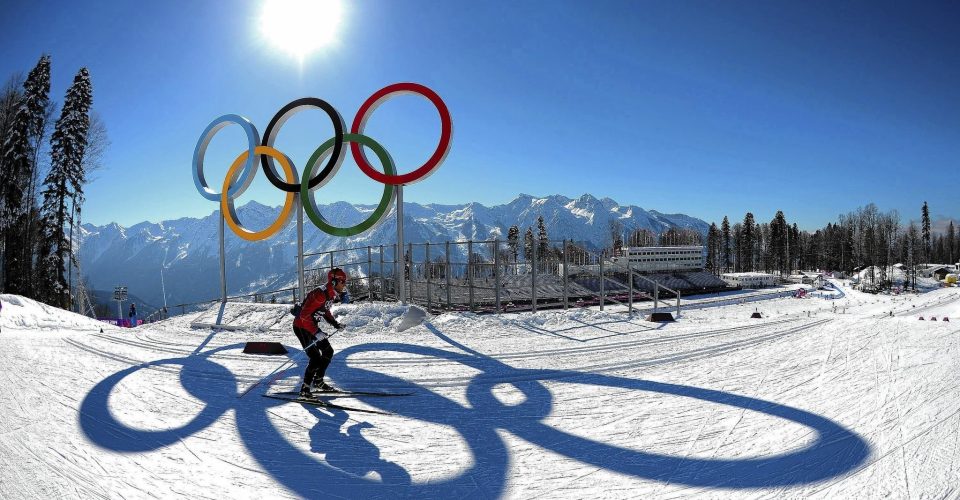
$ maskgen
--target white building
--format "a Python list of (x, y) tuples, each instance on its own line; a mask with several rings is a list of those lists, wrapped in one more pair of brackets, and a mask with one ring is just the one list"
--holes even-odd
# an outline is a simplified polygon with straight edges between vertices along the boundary
[(776, 276), (772, 274), (753, 272), (744, 272), (740, 273), (725, 273), (721, 275), (721, 279), (733, 286), (738, 286), (749, 289), (773, 286), (776, 282)]
[(662, 247), (625, 247), (621, 256), (611, 258), (609, 262), (613, 265), (620, 266), (630, 265), (634, 269), (641, 272), (689, 271), (702, 270), (705, 266), (704, 246), (664, 246)]

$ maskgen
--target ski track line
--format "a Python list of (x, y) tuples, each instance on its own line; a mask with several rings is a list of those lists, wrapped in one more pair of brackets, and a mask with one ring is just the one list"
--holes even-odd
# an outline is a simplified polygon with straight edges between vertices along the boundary
[[(717, 445), (713, 450), (710, 456), (710, 459), (715, 458), (720, 449), (723, 447), (736, 428), (742, 421), (748, 409), (746, 408), (742, 408), (735, 422), (731, 425), (727, 431), (719, 441)], [(770, 371), (769, 366), (764, 372), (763, 376), (754, 389), (749, 397), (754, 398), (758, 394)]]
[[(215, 359), (226, 360), (245, 360), (259, 362), (271, 362), (276, 360), (269, 358), (256, 358), (241, 354), (228, 354), (218, 353)], [(141, 342), (137, 342), (133, 340), (107, 336), (106, 334), (92, 334), (89, 336), (100, 338), (115, 343), (124, 344), (140, 348), (147, 348), (148, 346)], [(144, 350), (151, 352), (162, 352), (181, 355), (187, 357), (194, 354), (195, 349), (180, 349), (158, 346)], [(214, 348), (221, 346), (210, 346)], [(182, 346), (184, 344), (177, 344)]]
[[(74, 347), (92, 354), (96, 355), (131, 366), (145, 365), (152, 362), (140, 360), (101, 350), (81, 344), (70, 339), (65, 339), (65, 342)], [(229, 380), (231, 378), (237, 382), (249, 382), (257, 380), (258, 376), (238, 375), (234, 374), (233, 377), (225, 377), (210, 373), (201, 371), (192, 376), (206, 379), (223, 380)], [(145, 369), (150, 369), (170, 373), (181, 374), (180, 364), (175, 367), (169, 367), (165, 365), (151, 365), (142, 367)]]
[[(955, 417), (960, 415), (960, 407), (950, 415), (930, 425), (925, 429), (893, 448), (882, 455), (869, 462), (864, 464), (855, 471), (842, 478), (848, 479), (861, 473), (897, 451), (901, 448), (909, 444), (920, 437), (924, 436), (930, 432), (935, 428)], [(812, 493), (817, 493), (835, 484), (830, 484), (818, 490), (813, 491)]]
[(834, 345), (838, 332), (834, 332), (834, 336), (831, 336), (830, 343), (828, 351), (821, 364), (819, 372), (817, 376), (819, 380), (818, 386), (822, 387), (823, 382), (822, 377), (824, 376), (826, 368), (833, 350)]
[(566, 370), (531, 370), (538, 373), (517, 375), (508, 377), (497, 377), (492, 374), (485, 376), (472, 375), (468, 377), (436, 378), (413, 380), (409, 382), (425, 387), (459, 387), (470, 383), (479, 378), (488, 383), (493, 384), (548, 379), (555, 380), (565, 378), (574, 378), (589, 373), (603, 373), (656, 365), (679, 361), (689, 361), (712, 357), (715, 355), (724, 354), (796, 333), (833, 321), (829, 318), (781, 331), (777, 331), (716, 346), (709, 346), (684, 352), (645, 359), (577, 367), (577, 372), (570, 372)]
[[(494, 355), (498, 359), (519, 359), (552, 355), (578, 354), (600, 352), (640, 346), (647, 346), (694, 338), (707, 338), (726, 333), (768, 327), (781, 324), (800, 321), (799, 317), (755, 324), (750, 324), (727, 328), (694, 332), (658, 338), (625, 341), (597, 346), (589, 346), (508, 353)], [(378, 358), (374, 360), (355, 360), (354, 364), (361, 365), (382, 364), (386, 363), (407, 364), (422, 363), (422, 359), (398, 358)], [(111, 342), (123, 343), (134, 347), (146, 348), (146, 343), (105, 334), (90, 334), (94, 336)], [(191, 355), (194, 351), (156, 345), (154, 349), (149, 350), (174, 354)], [(230, 360), (251, 360), (248, 355), (217, 355), (217, 359)], [(183, 345), (164, 342), (160, 343), (167, 345)], [(272, 362), (272, 359), (264, 359), (263, 362)], [(581, 328), (593, 326), (588, 324)]]
[(680, 340), (706, 338), (714, 337), (721, 334), (744, 330), (751, 330), (764, 327), (768, 327), (786, 323), (791, 323), (799, 321), (798, 319), (787, 319), (773, 322), (743, 325), (738, 327), (694, 332), (663, 337), (619, 342), (597, 346), (590, 346), (532, 351), (517, 353), (494, 355), (498, 359), (520, 359), (532, 357), (541, 357), (545, 355), (556, 355), (590, 353), (597, 353), (612, 350), (617, 350), (630, 347), (645, 347)]
[[(868, 347), (872, 344), (872, 342), (879, 333), (875, 332), (866, 342), (855, 351), (851, 353), (849, 350), (849, 343), (853, 340), (848, 338), (847, 350), (843, 366), (831, 369), (825, 373), (836, 373), (835, 377), (829, 381), (835, 380), (839, 376), (843, 375), (849, 371), (849, 364), (850, 354), (856, 354)], [(776, 395), (777, 398), (781, 397), (785, 394), (797, 388), (807, 384), (817, 379), (817, 377), (815, 376), (803, 380), (793, 385), (780, 390)]]
[[(600, 373), (664, 364), (677, 361), (686, 361), (697, 360), (711, 357), (715, 355), (723, 354), (799, 332), (827, 323), (834, 320), (829, 319), (819, 320), (787, 330), (769, 333), (717, 346), (709, 346), (676, 354), (672, 354), (640, 360), (577, 367), (577, 372), (571, 373), (564, 370), (533, 370), (539, 373), (518, 375), (504, 378), (487, 372), (487, 376), (479, 376), (486, 382), (492, 385), (500, 383), (509, 383), (523, 381), (550, 379), (554, 380), (582, 376), (583, 372)], [(437, 378), (414, 380), (409, 381), (420, 386), (436, 388), (443, 387), (457, 387), (466, 385), (475, 380), (478, 376), (474, 375), (469, 377)]]
[[(707, 425), (708, 422), (713, 419), (717, 411), (717, 405), (711, 405), (711, 409), (709, 415), (701, 418), (702, 422), (696, 433), (689, 443), (683, 455), (683, 459), (687, 459), (692, 452), (696, 443), (699, 439)], [(680, 464), (678, 463), (673, 469), (668, 477), (664, 480), (651, 497), (654, 498), (663, 498), (664, 490), (672, 485), (671, 481), (679, 468)]]
[(948, 295), (938, 299), (934, 299), (934, 303), (925, 303), (919, 307), (907, 309), (899, 312), (894, 311), (894, 316), (909, 316), (915, 313), (920, 312), (945, 305), (958, 299), (955, 295)]
[[(66, 482), (67, 485), (71, 485), (76, 489), (82, 487), (85, 493), (103, 499), (109, 499), (109, 496), (96, 489), (90, 488), (97, 485), (91, 485), (89, 479), (66, 470), (66, 468), (54, 464), (50, 461), (45, 459), (30, 447), (23, 447), (29, 453), (38, 461), (46, 465), (48, 470), (50, 470)], [(84, 498), (87, 495), (79, 495)], [(59, 488), (65, 485), (58, 485)]]
[[(897, 421), (897, 432), (901, 443), (900, 447), (901, 469), (903, 476), (903, 482), (907, 493), (906, 497), (911, 499), (910, 488), (909, 473), (908, 473), (906, 452), (903, 443), (904, 439), (903, 424), (904, 413), (903, 415), (902, 400), (903, 396), (910, 389), (908, 389), (894, 400), (898, 418)], [(900, 355), (898, 348), (896, 362), (893, 357), (894, 352), (891, 350), (890, 377), (892, 381), (896, 377), (894, 365), (899, 366)], [(899, 327), (896, 333), (898, 337), (903, 330)], [(897, 372), (901, 371), (898, 368)]]
[[(618, 350), (630, 347), (644, 347), (668, 343), (679, 340), (709, 338), (732, 332), (765, 328), (787, 323), (795, 323), (801, 320), (799, 317), (771, 322), (743, 325), (736, 327), (679, 334), (667, 337), (632, 340), (596, 346), (586, 346), (507, 353), (489, 354), (489, 356), (500, 360), (509, 360), (571, 354), (598, 353), (611, 350)], [(408, 357), (399, 358), (378, 358), (374, 360), (359, 360), (352, 362), (358, 365), (401, 364), (423, 364), (423, 359), (412, 359)], [(439, 364), (459, 364), (455, 361), (444, 362), (440, 359)]]

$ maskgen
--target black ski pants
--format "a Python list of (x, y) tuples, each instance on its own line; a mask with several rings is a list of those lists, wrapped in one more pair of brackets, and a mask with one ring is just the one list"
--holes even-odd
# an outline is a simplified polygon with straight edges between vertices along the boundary
[(313, 345), (316, 337), (304, 329), (298, 327), (294, 327), (294, 332), (309, 358), (309, 362), (306, 368), (303, 380), (303, 384), (310, 386), (316, 381), (322, 383), (326, 370), (332, 359), (334, 351), (327, 337)]

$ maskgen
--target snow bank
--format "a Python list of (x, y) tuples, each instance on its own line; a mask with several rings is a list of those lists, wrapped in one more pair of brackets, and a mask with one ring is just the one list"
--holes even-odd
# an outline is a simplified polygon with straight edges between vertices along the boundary
[(49, 330), (67, 329), (84, 331), (91, 330), (98, 331), (102, 328), (116, 330), (117, 327), (101, 322), (95, 319), (38, 302), (34, 300), (17, 295), (9, 294), (0, 294), (0, 303), (3, 307), (0, 311), (0, 329)]
[[(385, 329), (392, 331), (397, 330), (411, 306), (398, 303), (377, 303), (362, 302), (356, 303), (334, 305), (331, 309), (334, 315), (352, 333), (381, 333)], [(221, 324), (246, 331), (280, 333), (290, 333), (293, 317), (290, 313), (291, 305), (236, 302), (228, 302), (223, 310)], [(167, 320), (156, 323), (150, 328), (164, 328), (169, 327), (190, 329), (192, 325), (210, 325), (215, 324), (220, 313), (221, 305), (217, 303), (198, 313), (175, 316)]]
[[(882, 275), (882, 268), (877, 266), (868, 267), (856, 274), (860, 280), (868, 282), (872, 280), (879, 281)], [(940, 282), (934, 278), (916, 276), (916, 285), (919, 290), (928, 291), (941, 287)], [(888, 279), (895, 283), (903, 283), (907, 278), (907, 274), (899, 267), (890, 267), (888, 274)]]

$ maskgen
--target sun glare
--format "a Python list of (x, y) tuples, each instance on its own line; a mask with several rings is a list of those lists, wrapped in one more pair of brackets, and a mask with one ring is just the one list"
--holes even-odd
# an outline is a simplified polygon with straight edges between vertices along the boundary
[(279, 49), (296, 57), (302, 62), (306, 56), (329, 45), (336, 40), (343, 13), (343, 8), (340, 0), (264, 0), (260, 19), (260, 29), (263, 36)]

